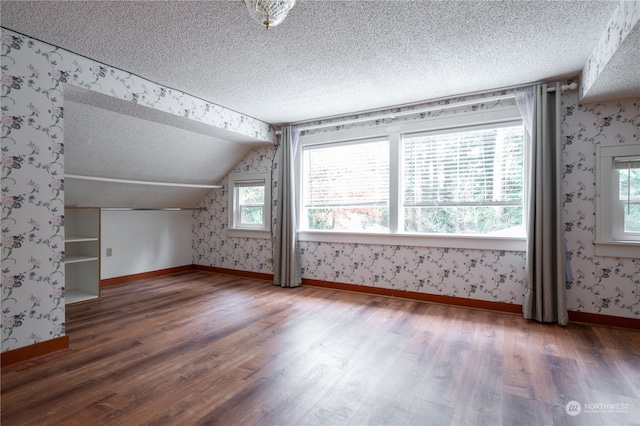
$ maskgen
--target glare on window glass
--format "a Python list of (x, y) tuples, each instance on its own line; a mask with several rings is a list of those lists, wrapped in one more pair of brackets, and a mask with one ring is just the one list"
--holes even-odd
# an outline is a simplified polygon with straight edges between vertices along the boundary
[(262, 207), (241, 207), (241, 224), (263, 224), (263, 211)]
[(248, 187), (243, 187), (239, 188), (239, 202), (241, 205), (250, 204), (263, 204), (265, 194), (264, 190), (264, 186), (253, 186)]
[(263, 224), (264, 219), (263, 216), (263, 208), (265, 197), (265, 190), (264, 186), (250, 186), (246, 187), (242, 187), (238, 188), (238, 196), (240, 212), (240, 220), (241, 224), (257, 224), (255, 225)]
[(524, 234), (522, 201), (524, 184), (523, 165), (523, 125), (411, 137), (405, 138), (403, 155), (404, 177), (403, 181), (404, 229), (408, 232), (448, 234), (478, 234), (508, 236), (519, 236)]
[(388, 232), (389, 210), (389, 143), (386, 139), (343, 145), (306, 149), (303, 156), (304, 165), (303, 190), (303, 214), (302, 227), (313, 230), (334, 230), (360, 232)]

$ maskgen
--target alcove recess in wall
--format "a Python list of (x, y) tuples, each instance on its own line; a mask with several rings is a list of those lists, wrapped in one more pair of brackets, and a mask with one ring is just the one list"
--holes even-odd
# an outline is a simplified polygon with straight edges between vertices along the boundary
[[(254, 147), (270, 143), (216, 127), (88, 90), (67, 86), (65, 92), (64, 142), (65, 146), (65, 203), (71, 206), (138, 208), (196, 207), (214, 185), (220, 182), (232, 167)], [(157, 184), (134, 184), (146, 182)]]
[(99, 280), (100, 274), (100, 208), (81, 208), (65, 207), (65, 256), (64, 260), (65, 270), (65, 303), (69, 304), (98, 298), (100, 294)]

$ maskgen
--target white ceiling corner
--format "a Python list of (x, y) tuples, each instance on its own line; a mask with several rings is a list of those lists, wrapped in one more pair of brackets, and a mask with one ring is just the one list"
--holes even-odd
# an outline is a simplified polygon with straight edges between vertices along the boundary
[(624, 40), (591, 86), (581, 100), (584, 103), (590, 103), (603, 102), (608, 100), (640, 98), (640, 21), (638, 21), (634, 27)]

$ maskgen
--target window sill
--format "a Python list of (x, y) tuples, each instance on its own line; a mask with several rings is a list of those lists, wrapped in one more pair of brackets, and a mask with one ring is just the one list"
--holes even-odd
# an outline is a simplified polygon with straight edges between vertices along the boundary
[(298, 241), (346, 243), (411, 246), (420, 247), (455, 248), (485, 250), (526, 251), (526, 237), (470, 236), (452, 235), (416, 234), (359, 233), (332, 231), (298, 231)]
[(595, 241), (595, 252), (596, 256), (630, 258), (640, 258), (640, 242), (628, 241)]
[(259, 239), (271, 239), (271, 232), (268, 230), (253, 229), (249, 229), (229, 228), (227, 231), (227, 236), (232, 237), (252, 238)]

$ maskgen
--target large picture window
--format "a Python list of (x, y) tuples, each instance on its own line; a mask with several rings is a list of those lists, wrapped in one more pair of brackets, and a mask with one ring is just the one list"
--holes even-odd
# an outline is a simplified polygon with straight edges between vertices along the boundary
[(328, 132), (302, 136), (298, 158), (299, 238), (311, 241), (361, 242), (455, 247), (524, 250), (526, 238), (524, 212), (526, 140), (521, 118), (514, 103), (512, 107), (432, 120), (416, 121), (382, 129), (378, 127), (358, 128), (334, 133)]

